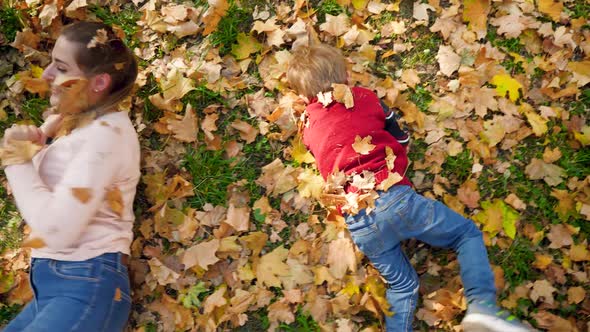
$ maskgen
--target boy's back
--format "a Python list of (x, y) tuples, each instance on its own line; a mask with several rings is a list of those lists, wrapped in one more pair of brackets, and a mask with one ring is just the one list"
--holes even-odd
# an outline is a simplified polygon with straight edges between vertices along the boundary
[[(303, 130), (304, 143), (316, 158), (316, 163), (321, 174), (325, 179), (332, 171), (339, 170), (349, 174), (355, 173), (359, 174), (366, 170), (375, 172), (377, 184), (387, 178), (390, 172), (396, 172), (404, 177), (398, 184), (411, 185), (409, 179), (404, 175), (408, 165), (408, 160), (405, 149), (398, 141), (385, 130), (385, 117), (378, 98), (372, 91), (361, 87), (351, 87), (354, 103), (353, 108), (347, 109), (343, 104), (335, 102), (325, 107), (317, 101), (310, 103), (306, 109), (307, 121)], [(376, 146), (366, 154), (361, 154), (352, 149), (357, 137), (363, 139), (371, 135), (371, 144)], [(395, 157), (393, 171), (388, 169), (386, 163), (386, 147), (390, 147)]]

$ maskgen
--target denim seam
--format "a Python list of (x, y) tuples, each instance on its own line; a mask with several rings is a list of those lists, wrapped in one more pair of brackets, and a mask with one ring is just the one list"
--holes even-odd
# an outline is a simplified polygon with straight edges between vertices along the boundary
[(107, 265), (101, 264), (103, 267), (103, 268), (108, 270), (114, 273), (116, 273), (120, 275), (120, 276), (127, 277), (128, 275), (128, 274), (122, 271), (120, 271), (112, 267)]
[[(94, 283), (93, 282), (94, 288), (94, 290), (93, 295), (90, 301), (87, 305), (83, 313), (77, 323), (72, 327), (71, 331), (76, 331), (76, 330), (91, 312), (91, 309), (95, 307), (95, 304), (98, 293), (98, 290), (100, 283), (98, 282)], [(98, 274), (99, 276), (102, 275), (102, 266), (104, 265), (99, 265), (99, 269)], [(99, 280), (98, 277), (97, 280)]]
[(408, 188), (405, 188), (401, 191), (397, 193), (396, 197), (395, 198), (390, 200), (385, 204), (384, 205), (374, 209), (372, 212), (377, 213), (383, 212), (385, 210), (389, 208), (393, 205), (397, 203), (402, 200), (407, 193), (408, 191), (412, 190), (410, 186), (405, 186)]
[[(98, 283), (99, 279), (97, 278), (88, 277), (76, 276), (69, 275), (58, 272), (57, 267), (57, 261), (53, 260), (48, 263), (50, 268), (58, 277), (69, 280), (75, 280), (86, 281), (94, 283)], [(89, 266), (92, 267), (92, 265)]]

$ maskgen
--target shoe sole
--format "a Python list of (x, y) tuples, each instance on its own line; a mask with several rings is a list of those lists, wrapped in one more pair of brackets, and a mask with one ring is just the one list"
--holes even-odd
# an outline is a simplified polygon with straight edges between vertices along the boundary
[(477, 314), (470, 314), (462, 321), (462, 325), (465, 332), (528, 332), (537, 331), (532, 329), (519, 327), (509, 324), (502, 319), (494, 317), (489, 315)]

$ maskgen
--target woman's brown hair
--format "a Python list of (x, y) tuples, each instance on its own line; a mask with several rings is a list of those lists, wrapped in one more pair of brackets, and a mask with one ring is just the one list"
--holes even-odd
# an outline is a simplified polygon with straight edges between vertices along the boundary
[(78, 65), (86, 75), (90, 76), (105, 73), (109, 74), (111, 78), (111, 85), (106, 97), (97, 104), (91, 107), (91, 110), (104, 111), (115, 106), (130, 94), (137, 76), (138, 72), (137, 62), (132, 52), (114, 32), (108, 25), (98, 22), (77, 22), (67, 26), (62, 30), (61, 35), (71, 42), (78, 44), (74, 57)]

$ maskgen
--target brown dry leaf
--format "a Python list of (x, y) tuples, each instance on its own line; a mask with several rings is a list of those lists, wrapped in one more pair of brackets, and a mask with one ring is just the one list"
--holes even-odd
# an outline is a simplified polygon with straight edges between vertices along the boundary
[(459, 69), (461, 58), (458, 54), (455, 53), (452, 47), (444, 45), (441, 45), (438, 51), (437, 58), (439, 64), (440, 70), (443, 74), (450, 77), (453, 73)]
[(526, 209), (527, 205), (517, 196), (513, 193), (510, 193), (504, 200), (504, 201), (516, 209), (521, 211)]
[(208, 35), (216, 29), (221, 19), (225, 16), (229, 6), (228, 0), (208, 0), (209, 7), (203, 16), (202, 20), (205, 26), (203, 33), (204, 37)]
[(239, 133), (241, 138), (248, 144), (253, 142), (256, 138), (256, 137), (259, 133), (258, 129), (257, 129), (248, 123), (244, 121), (240, 120), (235, 120), (231, 125), (231, 127), (235, 128)]
[(107, 31), (104, 29), (100, 29), (96, 31), (96, 34), (87, 45), (86, 47), (88, 48), (92, 48), (97, 47), (98, 44), (105, 44), (108, 40)]
[(585, 298), (586, 296), (586, 292), (584, 288), (582, 287), (578, 286), (576, 287), (570, 287), (567, 292), (568, 296), (568, 303), (573, 304), (578, 304), (582, 302)]
[(106, 192), (105, 196), (105, 200), (106, 200), (111, 210), (112, 210), (120, 217), (122, 217), (124, 208), (123, 197), (121, 192), (119, 188), (118, 187), (114, 187)]
[(79, 201), (84, 204), (88, 203), (92, 198), (92, 190), (89, 188), (81, 187), (77, 187), (79, 188), (71, 188), (71, 191), (74, 197)]
[(185, 113), (184, 117), (180, 120), (170, 119), (168, 122), (167, 129), (173, 133), (173, 137), (180, 141), (189, 143), (197, 141), (198, 126), (197, 122), (197, 118), (195, 112), (190, 104), (188, 104)]
[(401, 78), (402, 81), (412, 88), (414, 89), (421, 81), (417, 71), (413, 69), (407, 69), (402, 72)]
[(337, 16), (335, 16), (328, 14), (325, 15), (326, 19), (325, 23), (319, 24), (320, 31), (323, 31), (331, 35), (336, 37), (340, 36), (349, 31), (350, 27), (350, 21), (349, 17), (344, 13), (342, 13)]
[(157, 258), (153, 257), (148, 262), (150, 269), (150, 273), (157, 282), (160, 285), (164, 286), (170, 284), (176, 283), (180, 275), (180, 274), (172, 270), (166, 266)]
[(333, 96), (334, 100), (340, 103), (343, 103), (347, 109), (354, 107), (354, 101), (353, 97), (352, 92), (349, 86), (344, 84), (338, 84), (334, 83), (332, 84), (333, 92)]
[(230, 204), (227, 213), (227, 217), (224, 222), (233, 227), (236, 231), (241, 232), (248, 231), (250, 224), (249, 219), (250, 221), (250, 208), (246, 206), (247, 207), (237, 207), (233, 205), (235, 204)]
[(582, 243), (577, 245), (572, 245), (569, 255), (570, 259), (575, 262), (587, 261), (590, 260), (590, 253), (588, 252), (587, 245)]
[(357, 135), (355, 138), (355, 142), (352, 145), (354, 151), (362, 155), (367, 155), (377, 146), (372, 144), (371, 145), (372, 136), (367, 136), (363, 138)]
[(295, 319), (294, 311), (289, 304), (283, 301), (277, 301), (269, 306), (268, 307), (268, 318), (271, 323), (271, 326), (275, 325), (280, 322), (288, 324), (293, 323)]
[(161, 79), (160, 84), (161, 88), (163, 92), (163, 99), (164, 103), (170, 103), (175, 100), (179, 100), (190, 91), (195, 89), (193, 80), (184, 76), (182, 72), (176, 68), (175, 68), (169, 72), (166, 77)]
[(540, 328), (546, 329), (551, 332), (579, 332), (579, 330), (569, 321), (563, 318), (549, 312), (545, 310), (539, 310), (541, 311), (532, 314), (531, 316), (535, 319), (537, 323)]
[(203, 303), (204, 313), (207, 314), (211, 314), (215, 308), (225, 306), (228, 302), (224, 295), (228, 287), (222, 284), (214, 293), (207, 297)]
[(319, 102), (325, 107), (329, 106), (333, 101), (333, 99), (332, 92), (330, 91), (326, 92), (319, 92), (316, 97), (318, 98), (318, 102)]
[(543, 179), (547, 184), (551, 186), (555, 186), (563, 182), (566, 173), (563, 168), (560, 167), (553, 164), (549, 164), (540, 159), (532, 158), (531, 163), (525, 167), (525, 173), (530, 179), (534, 180)]
[(357, 268), (357, 260), (354, 251), (354, 247), (351, 240), (347, 238), (341, 238), (330, 242), (327, 260), (329, 267), (330, 274), (337, 279), (342, 279), (348, 270), (355, 272)]
[(184, 266), (185, 270), (191, 268), (196, 265), (207, 271), (209, 266), (214, 264), (220, 260), (216, 255), (216, 253), (219, 248), (220, 244), (220, 240), (214, 239), (207, 242), (202, 242), (188, 249), (182, 254), (181, 261)]
[(572, 246), (573, 242), (572, 236), (568, 229), (563, 224), (559, 224), (555, 225), (551, 225), (551, 231), (547, 234), (547, 238), (552, 242), (548, 247), (554, 249), (561, 248), (565, 246)]
[(285, 264), (288, 254), (288, 250), (281, 245), (269, 253), (261, 257), (256, 269), (256, 277), (260, 285), (264, 285), (267, 287), (281, 287), (281, 281), (279, 277), (289, 276), (291, 272), (289, 266)]
[(548, 148), (550, 147), (546, 147), (543, 154), (543, 160), (544, 162), (549, 164), (554, 162), (560, 159), (562, 155), (561, 151), (558, 146), (553, 149)]
[(542, 298), (543, 302), (550, 304), (554, 303), (553, 293), (557, 291), (551, 284), (548, 280), (542, 279), (543, 280), (538, 280), (533, 283), (533, 286), (530, 294), (530, 298), (535, 302)]
[(477, 180), (473, 179), (469, 179), (465, 181), (457, 191), (457, 196), (459, 200), (469, 208), (474, 209), (479, 206), (480, 197), (480, 193), (479, 193)]

